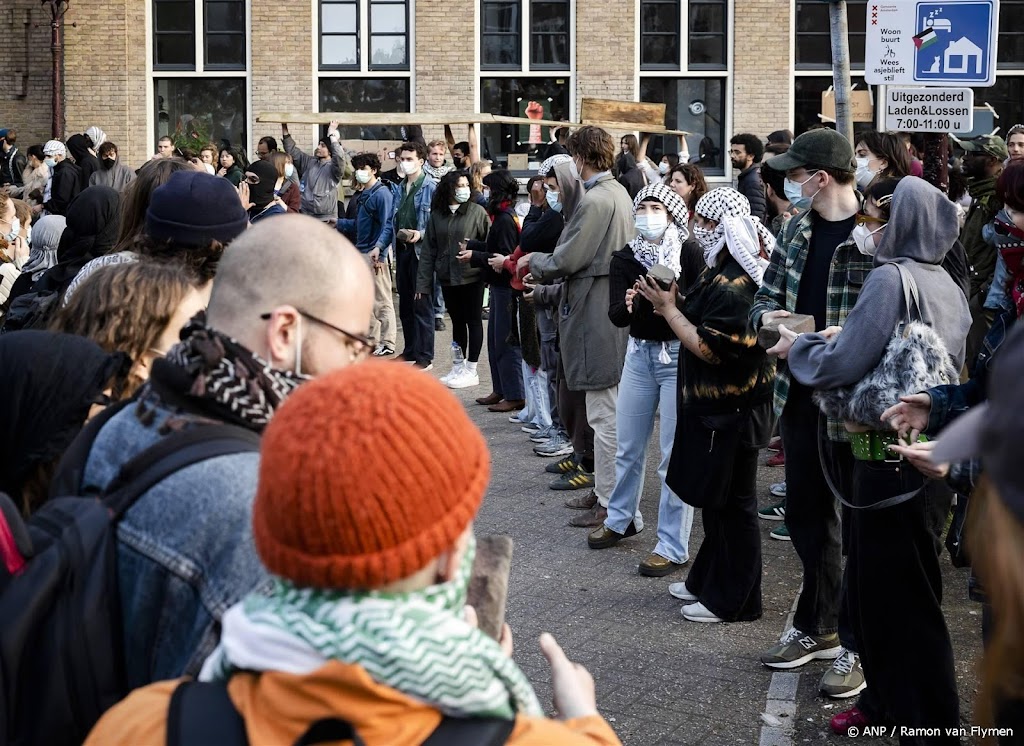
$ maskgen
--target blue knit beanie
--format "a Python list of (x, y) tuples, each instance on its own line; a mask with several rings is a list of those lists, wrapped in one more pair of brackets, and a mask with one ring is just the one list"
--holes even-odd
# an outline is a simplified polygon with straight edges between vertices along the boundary
[(245, 230), (248, 224), (248, 214), (241, 204), (237, 191), (228, 179), (191, 170), (174, 172), (167, 182), (153, 191), (146, 215), (146, 235), (155, 240), (169, 240), (178, 245), (187, 246), (204, 246), (215, 240), (226, 245)]

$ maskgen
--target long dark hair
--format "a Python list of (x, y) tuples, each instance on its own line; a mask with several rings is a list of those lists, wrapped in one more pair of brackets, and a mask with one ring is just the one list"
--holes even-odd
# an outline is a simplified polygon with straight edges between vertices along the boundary
[(458, 172), (449, 172), (442, 177), (434, 193), (431, 203), (431, 210), (444, 214), (449, 211), (449, 206), (456, 202), (455, 197), (455, 192), (458, 181), (462, 178), (467, 178), (466, 174)]
[(495, 215), (501, 211), (500, 206), (502, 202), (509, 201), (514, 202), (518, 196), (519, 184), (507, 169), (494, 170), (484, 178), (483, 182), (490, 190), (490, 196), (487, 206), (488, 213)]
[(869, 131), (861, 134), (858, 141), (863, 143), (872, 154), (885, 160), (888, 164), (887, 168), (877, 175), (883, 178), (898, 179), (910, 175), (911, 158), (902, 140), (899, 136), (886, 132)]

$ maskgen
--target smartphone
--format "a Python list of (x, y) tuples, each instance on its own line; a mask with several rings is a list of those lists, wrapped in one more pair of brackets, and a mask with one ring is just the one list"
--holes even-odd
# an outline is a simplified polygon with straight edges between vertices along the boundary
[(394, 160), (396, 156), (396, 155), (395, 151), (390, 151), (388, 154), (388, 158), (392, 160)]

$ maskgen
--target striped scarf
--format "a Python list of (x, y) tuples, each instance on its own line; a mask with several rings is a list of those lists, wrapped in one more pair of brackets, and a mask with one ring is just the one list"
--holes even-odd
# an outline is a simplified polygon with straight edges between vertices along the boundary
[(300, 675), (308, 674), (332, 660), (360, 666), (379, 684), (386, 685), (454, 717), (492, 717), (513, 719), (518, 712), (539, 717), (543, 713), (530, 682), (496, 642), (465, 622), (462, 615), (476, 545), (472, 541), (453, 580), (410, 593), (392, 593), (298, 588), (282, 578), (275, 578), (269, 595), (251, 594), (224, 614), (221, 643), (204, 665), (199, 678), (204, 681), (225, 680), (238, 670), (276, 671)]

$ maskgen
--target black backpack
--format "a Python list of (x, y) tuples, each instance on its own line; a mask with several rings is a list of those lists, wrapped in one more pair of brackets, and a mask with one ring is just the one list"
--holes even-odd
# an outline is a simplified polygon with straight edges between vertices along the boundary
[(7, 496), (0, 494), (0, 546), (6, 566), (0, 569), (0, 744), (66, 746), (80, 745), (101, 715), (127, 694), (117, 563), (117, 522), (141, 495), (170, 475), (187, 466), (221, 455), (258, 451), (259, 435), (236, 425), (201, 425), (165, 437), (125, 464), (104, 495), (82, 495), (81, 479), (94, 439), (104, 424), (125, 404), (109, 408), (89, 423), (67, 450), (50, 493), (79, 496), (50, 498), (25, 522)]
[[(180, 684), (173, 692), (168, 711), (166, 746), (248, 746), (249, 742), (244, 721), (229, 697), (226, 682), (202, 683), (193, 681)], [(445, 716), (422, 746), (498, 746), (505, 744), (515, 725), (515, 721), (492, 718), (467, 719)], [(293, 746), (307, 746), (325, 742), (352, 741), (354, 746), (364, 746), (364, 742), (349, 722), (335, 717), (314, 722)], [(395, 746), (420, 746), (411, 744)]]
[(21, 330), (46, 328), (50, 320), (60, 308), (60, 293), (53, 291), (41, 291), (39, 292), (30, 292), (20, 295), (11, 302), (0, 327), (0, 333), (4, 333)]

